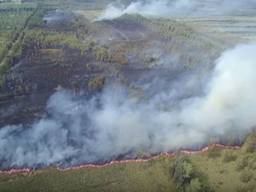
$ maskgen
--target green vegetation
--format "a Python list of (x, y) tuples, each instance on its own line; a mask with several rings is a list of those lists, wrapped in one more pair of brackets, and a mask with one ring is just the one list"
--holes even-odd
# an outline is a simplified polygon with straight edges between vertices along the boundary
[(108, 49), (105, 47), (96, 47), (95, 50), (95, 56), (96, 60), (101, 61), (107, 61), (109, 60), (109, 56)]
[(206, 175), (207, 175), (210, 185), (214, 187), (215, 191), (221, 192), (234, 191), (244, 191), (251, 191), (246, 189), (252, 188), (252, 184), (254, 187), (256, 183), (256, 176), (255, 172), (256, 168), (256, 153), (247, 152), (245, 149), (249, 144), (255, 142), (255, 132), (254, 134), (249, 135), (247, 139), (242, 148), (238, 150), (232, 149), (226, 149), (224, 150), (219, 148), (212, 150), (212, 149), (207, 153), (199, 155), (195, 155), (190, 158), (192, 162), (197, 168), (201, 172)]
[(41, 29), (36, 29), (34, 30), (29, 30), (26, 34), (24, 41), (24, 46), (32, 47), (41, 49), (54, 48), (60, 48), (66, 46), (67, 46), (74, 49), (79, 49), (82, 53), (88, 49), (89, 49), (92, 44), (91, 43), (91, 42), (87, 44), (82, 42), (71, 32), (62, 32), (52, 31)]
[(36, 171), (30, 174), (6, 175), (0, 175), (0, 191), (7, 192), (7, 191), (24, 192), (24, 191), (28, 192), (43, 191), (47, 192), (52, 191), (70, 192), (73, 191), (80, 192), (100, 191), (98, 192), (107, 191), (148, 191), (171, 192), (175, 191), (175, 186), (171, 179), (169, 172), (172, 160), (167, 158), (160, 158), (157, 160), (153, 160), (146, 163), (130, 163), (122, 165), (115, 165), (103, 168), (91, 168), (78, 170), (74, 170), (62, 172), (50, 168), (45, 170)]
[(213, 159), (221, 157), (222, 150), (218, 147), (213, 146), (215, 147), (210, 148), (208, 152), (208, 157)]
[(247, 183), (252, 179), (253, 175), (253, 173), (252, 172), (248, 170), (244, 170), (244, 172), (243, 170), (240, 176), (240, 180), (245, 183)]
[(171, 174), (176, 184), (177, 191), (182, 192), (210, 192), (214, 190), (210, 187), (206, 176), (199, 172), (188, 157), (180, 156), (178, 157), (177, 157), (175, 162), (171, 170)]
[(36, 4), (32, 3), (17, 4), (13, 3), (2, 3), (0, 6), (0, 86), (3, 79), (2, 78), (3, 74), (8, 70), (10, 66), (17, 58), (21, 56), (21, 44), (23, 40), (25, 33), (27, 27), (32, 17), (36, 14), (37, 10)]
[[(43, 16), (49, 11), (55, 9), (56, 3), (55, 4), (43, 2), (37, 3), (24, 3), (20, 4), (10, 3), (1, 3), (0, 6), (0, 87), (3, 80), (3, 76), (8, 70), (12, 64), (22, 57), (26, 57), (26, 52), (31, 51), (35, 52), (41, 49), (52, 49), (68, 47), (72, 49), (78, 49), (82, 55), (83, 54), (94, 46), (93, 40), (85, 37), (88, 32), (85, 19), (77, 17), (76, 19), (67, 24), (66, 29), (59, 31), (46, 28), (44, 26)], [(34, 54), (30, 52), (30, 54)]]
[(223, 159), (223, 162), (229, 163), (228, 162), (236, 161), (237, 157), (237, 155), (232, 151), (225, 151)]
[[(34, 171), (28, 174), (15, 174), (11, 175), (5, 174), (0, 174), (0, 191), (9, 192), (25, 192), (44, 191), (48, 192), (57, 191), (69, 192), (74, 191), (136, 191), (146, 191), (193, 192), (205, 192), (209, 191), (224, 192), (231, 191), (238, 192), (255, 191), (256, 185), (256, 153), (245, 152), (242, 148), (237, 150), (231, 149), (219, 149), (221, 152), (213, 158), (209, 156), (209, 152), (190, 156), (177, 156), (176, 158), (162, 157), (146, 162), (134, 162), (123, 164), (118, 164), (100, 168), (87, 168), (75, 170), (63, 171), (59, 171), (54, 168), (50, 168)], [(248, 139), (244, 146), (253, 141)], [(249, 138), (253, 138), (251, 135)]]

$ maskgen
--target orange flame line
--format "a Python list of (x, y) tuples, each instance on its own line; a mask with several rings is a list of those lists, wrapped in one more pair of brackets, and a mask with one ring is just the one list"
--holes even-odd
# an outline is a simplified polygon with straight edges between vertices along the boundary
[[(100, 165), (94, 164), (87, 164), (74, 166), (66, 168), (63, 168), (57, 167), (57, 170), (62, 171), (76, 170), (90, 168), (101, 168), (108, 167), (114, 165), (119, 165), (131, 163), (143, 163), (158, 159), (160, 157), (174, 157), (178, 154), (177, 152), (171, 153), (166, 152), (158, 155), (154, 156), (144, 159), (140, 159), (122, 160), (118, 161), (118, 160), (111, 161), (111, 162)], [(212, 145), (205, 147), (199, 150), (183, 150), (179, 151), (179, 154), (191, 156), (192, 155), (201, 154), (209, 151), (210, 148), (214, 147), (218, 147), (224, 149), (228, 149), (237, 150), (241, 149), (241, 146), (230, 146), (219, 144), (212, 144)], [(25, 173), (29, 173), (33, 171), (33, 169), (29, 168), (23, 168), (17, 169), (13, 168), (9, 170), (0, 170), (0, 174), (7, 174), (11, 175), (12, 174)]]

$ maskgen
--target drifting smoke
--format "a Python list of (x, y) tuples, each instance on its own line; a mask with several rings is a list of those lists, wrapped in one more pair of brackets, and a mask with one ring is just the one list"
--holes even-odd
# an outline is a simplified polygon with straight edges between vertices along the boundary
[(211, 1), (189, 0), (158, 0), (154, 1), (152, 0), (144, 1), (135, 1), (129, 4), (128, 6), (120, 4), (109, 4), (102, 14), (99, 16), (98, 20), (104, 20), (113, 19), (121, 16), (125, 14), (140, 14), (144, 16), (157, 17), (185, 16), (208, 16), (215, 15), (244, 14), (242, 15), (249, 14), (255, 14), (256, 2), (253, 0), (240, 0), (236, 1), (230, 0), (217, 0)]
[(54, 164), (65, 165), (72, 165), (82, 163), (88, 163), (111, 160), (127, 154), (135, 155), (139, 152), (155, 153), (169, 151), (184, 148), (199, 147), (206, 143), (212, 138), (224, 138), (231, 134), (237, 137), (241, 138), (251, 130), (256, 124), (256, 92), (255, 88), (256, 78), (256, 45), (241, 45), (224, 53), (217, 61), (213, 76), (206, 88), (204, 96), (182, 99), (175, 107), (164, 109), (158, 105), (164, 102), (173, 103), (172, 94), (175, 90), (169, 89), (170, 94), (157, 93), (154, 97), (146, 101), (139, 101), (138, 99), (129, 97), (125, 89), (108, 87), (101, 96), (95, 97), (89, 101), (81, 96), (76, 96), (68, 91), (59, 91), (49, 99), (47, 107), (48, 115), (30, 126), (5, 126), (0, 129), (0, 156), (1, 168), (29, 166), (45, 166)]

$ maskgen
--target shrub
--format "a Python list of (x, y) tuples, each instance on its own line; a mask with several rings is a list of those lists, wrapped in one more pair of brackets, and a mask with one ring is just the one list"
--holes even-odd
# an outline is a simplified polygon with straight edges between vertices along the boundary
[(241, 170), (246, 168), (247, 167), (254, 170), (256, 169), (256, 156), (253, 154), (247, 154), (249, 155), (245, 155), (243, 158), (239, 159), (239, 160), (237, 164), (237, 170)]
[(208, 152), (208, 157), (213, 159), (218, 158), (221, 156), (221, 151), (222, 153), (221, 149), (217, 148), (218, 147), (215, 147), (211, 148)]
[(237, 164), (237, 169), (238, 171), (241, 170), (245, 169), (248, 165), (248, 158), (250, 157), (247, 156), (243, 157), (241, 160), (240, 158)]
[(200, 172), (196, 170), (195, 166), (192, 163), (188, 157), (187, 157), (182, 156), (177, 158), (175, 162), (173, 167), (171, 169), (171, 175), (174, 180), (175, 181), (177, 190), (181, 192), (210, 192), (214, 191), (209, 185), (207, 177)]
[(193, 177), (194, 173), (194, 169), (192, 165), (190, 160), (186, 157), (180, 156), (182, 157), (178, 157), (175, 162), (174, 165), (171, 170), (171, 174), (174, 180), (177, 184), (177, 189), (181, 190), (179, 191), (184, 191), (187, 184), (189, 184)]
[(93, 90), (97, 90), (101, 89), (104, 85), (105, 81), (105, 78), (102, 76), (97, 76), (95, 77), (89, 81), (88, 85), (89, 89)]
[(251, 153), (255, 152), (255, 144), (253, 143), (249, 143), (245, 146), (245, 150), (247, 153)]
[(105, 47), (97, 47), (95, 50), (95, 56), (97, 61), (108, 61), (109, 59), (108, 49)]
[(110, 58), (111, 62), (112, 62), (124, 65), (129, 63), (128, 62), (128, 61), (126, 57), (125, 51), (121, 50), (119, 50), (115, 51), (115, 52), (111, 54)]
[(200, 181), (197, 177), (196, 179), (192, 179), (189, 186), (188, 186), (186, 191), (191, 192), (197, 192), (201, 190), (202, 188), (202, 186)]
[(223, 162), (227, 162), (227, 163), (232, 161), (236, 161), (237, 157), (234, 153), (235, 152), (229, 151), (227, 151), (224, 153)]
[(240, 178), (240, 180), (245, 183), (247, 183), (252, 179), (253, 175), (253, 173), (251, 171), (245, 170), (241, 173)]
[(255, 191), (256, 187), (256, 184), (255, 183), (251, 181), (251, 182), (244, 184), (243, 184), (239, 186), (238, 187), (236, 191), (237, 192), (255, 192), (256, 190)]

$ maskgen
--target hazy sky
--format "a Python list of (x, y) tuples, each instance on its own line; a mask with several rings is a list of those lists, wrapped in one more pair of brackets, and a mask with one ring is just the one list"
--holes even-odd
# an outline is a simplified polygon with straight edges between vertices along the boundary
[(205, 16), (216, 15), (253, 14), (255, 15), (256, 1), (254, 0), (217, 0), (213, 1), (189, 0), (149, 0), (147, 1), (133, 1), (127, 5), (123, 5), (119, 3), (110, 3), (107, 7), (103, 12), (98, 19), (112, 19), (120, 16), (124, 14), (140, 14), (146, 16), (164, 17), (177, 16)]

